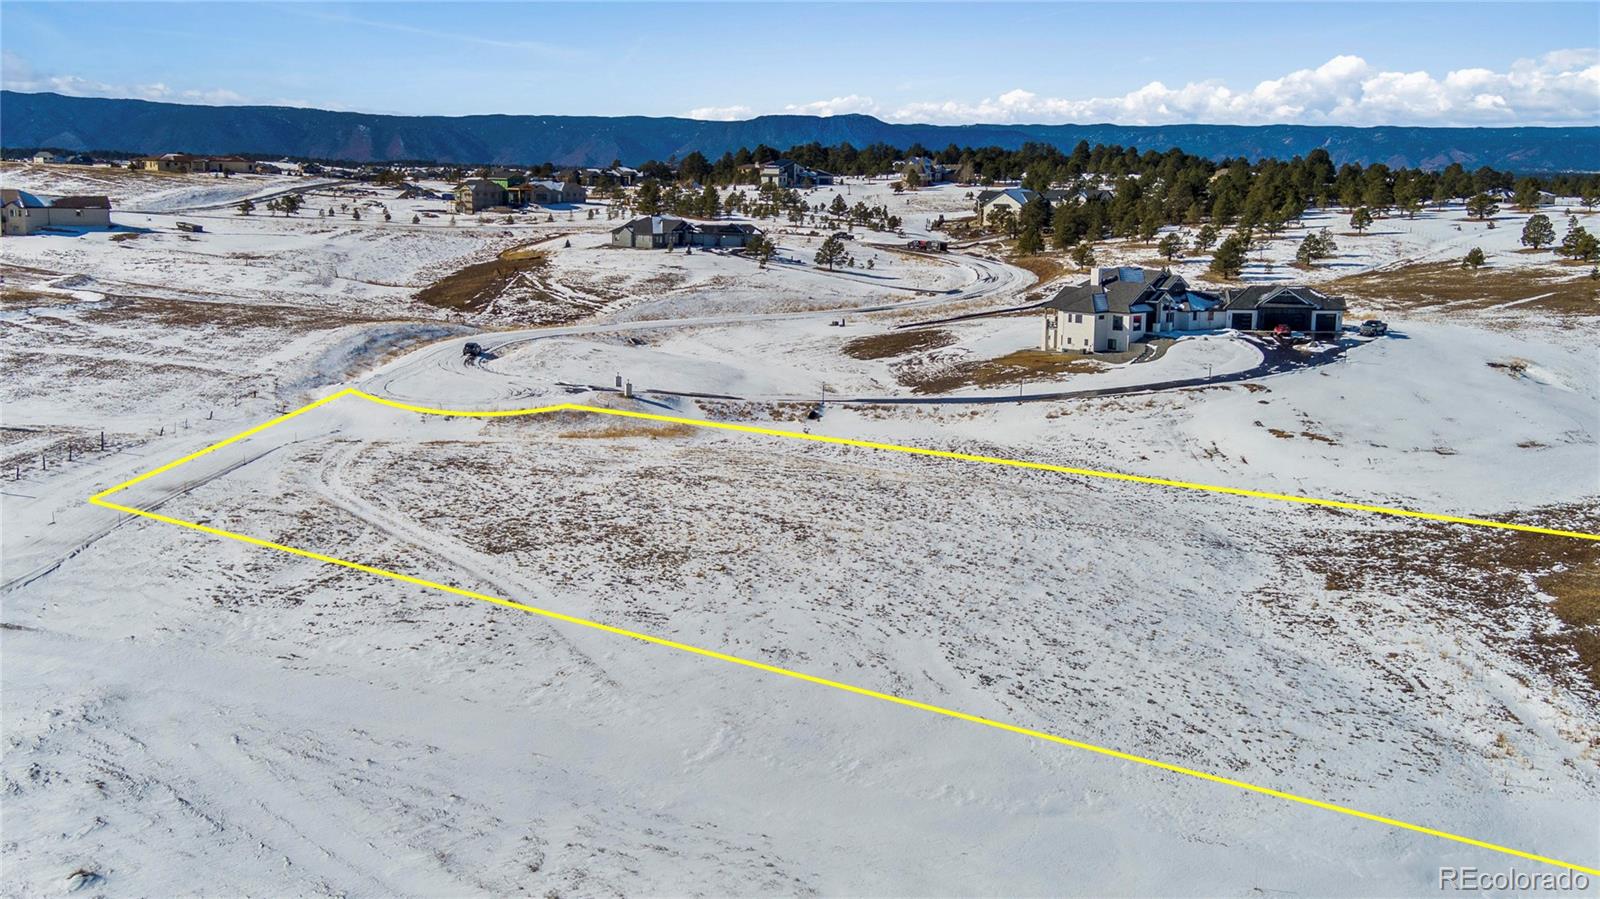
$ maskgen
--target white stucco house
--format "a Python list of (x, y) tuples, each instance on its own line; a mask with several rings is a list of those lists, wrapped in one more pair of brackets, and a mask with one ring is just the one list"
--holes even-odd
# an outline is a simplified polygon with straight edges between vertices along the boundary
[(1150, 335), (1166, 333), (1180, 334), (1213, 331), (1227, 327), (1223, 298), (1216, 293), (1193, 289), (1179, 275), (1137, 267), (1096, 268), (1086, 283), (1065, 287), (1046, 303), (1041, 350), (1089, 353), (1127, 351), (1133, 343)]

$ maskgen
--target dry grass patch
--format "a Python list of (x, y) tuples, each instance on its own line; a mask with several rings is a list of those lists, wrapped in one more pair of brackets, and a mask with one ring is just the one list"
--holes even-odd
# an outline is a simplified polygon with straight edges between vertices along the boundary
[(842, 351), (854, 359), (869, 360), (889, 358), (941, 348), (952, 344), (957, 340), (953, 333), (940, 329), (918, 329), (882, 333), (855, 338), (843, 344)]
[(1071, 374), (1097, 373), (1107, 367), (1105, 362), (1082, 355), (1027, 349), (990, 359), (961, 362), (935, 370), (905, 369), (897, 373), (901, 383), (919, 394), (941, 394), (968, 387), (997, 387), (1052, 380)]
[[(1357, 534), (1347, 541), (1331, 540), (1329, 551), (1315, 562), (1331, 590), (1375, 590), (1430, 599), (1429, 605), (1453, 611), (1445, 626), (1471, 628), (1477, 636), (1552, 676), (1560, 684), (1600, 689), (1600, 543), (1534, 533), (1416, 522), (1398, 528)], [(1504, 516), (1501, 520), (1586, 533), (1600, 533), (1600, 507), (1579, 503)], [(1562, 626), (1549, 627), (1551, 614)]]
[(414, 298), (420, 302), (437, 308), (468, 313), (481, 312), (513, 286), (523, 287), (527, 285), (529, 275), (542, 271), (549, 263), (545, 254), (520, 247), (505, 251), (495, 259), (467, 266), (440, 279), (417, 293)]
[(586, 429), (562, 432), (557, 436), (568, 439), (612, 439), (642, 437), (654, 439), (674, 439), (692, 436), (697, 429), (693, 426), (681, 423), (636, 421), (631, 421)]
[(1333, 295), (1392, 302), (1404, 309), (1423, 309), (1456, 303), (1473, 310), (1491, 310), (1503, 304), (1520, 301), (1518, 309), (1574, 315), (1600, 315), (1600, 282), (1578, 271), (1543, 268), (1465, 270), (1453, 262), (1410, 265), (1394, 269), (1346, 276), (1327, 282), (1321, 289)]
[(1044, 255), (1017, 256), (1008, 260), (1010, 264), (1028, 271), (1035, 275), (1038, 280), (1037, 286), (1042, 287), (1075, 271), (1061, 258)]
[(171, 328), (203, 328), (217, 326), (232, 328), (256, 328), (298, 332), (375, 322), (384, 320), (328, 310), (278, 304), (178, 300), (156, 297), (113, 295), (104, 300), (84, 305), (79, 315), (85, 323), (109, 325), (151, 324)]

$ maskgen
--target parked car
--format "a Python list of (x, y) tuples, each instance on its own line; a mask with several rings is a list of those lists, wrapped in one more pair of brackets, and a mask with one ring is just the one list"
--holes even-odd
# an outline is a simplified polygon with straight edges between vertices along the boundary
[(1369, 320), (1362, 323), (1359, 329), (1359, 335), (1366, 337), (1374, 337), (1383, 336), (1387, 333), (1388, 327), (1386, 323), (1380, 320)]
[(854, 235), (845, 231), (840, 231), (832, 233), (831, 237), (844, 241), (850, 241), (855, 239)]

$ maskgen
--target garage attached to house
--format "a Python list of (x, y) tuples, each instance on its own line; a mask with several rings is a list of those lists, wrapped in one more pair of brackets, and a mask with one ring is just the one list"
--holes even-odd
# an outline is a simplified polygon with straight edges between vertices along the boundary
[(1293, 331), (1305, 332), (1327, 337), (1340, 333), (1345, 305), (1344, 298), (1329, 296), (1309, 287), (1277, 285), (1255, 285), (1225, 293), (1229, 327), (1239, 330), (1273, 330), (1281, 326)]

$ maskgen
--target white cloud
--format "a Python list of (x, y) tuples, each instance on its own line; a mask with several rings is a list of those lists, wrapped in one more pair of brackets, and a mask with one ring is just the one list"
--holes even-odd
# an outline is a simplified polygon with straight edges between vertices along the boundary
[(878, 110), (878, 106), (871, 97), (852, 94), (847, 96), (837, 97), (800, 104), (789, 104), (784, 107), (784, 112), (789, 114), (827, 116), (847, 114), (875, 114)]
[(731, 121), (750, 118), (756, 115), (751, 107), (739, 105), (720, 107), (700, 107), (690, 110), (687, 114), (687, 118), (710, 121)]
[[(853, 94), (803, 103), (787, 104), (780, 111), (785, 114), (800, 115), (828, 116), (857, 113), (876, 114), (879, 110), (878, 104), (870, 97)], [(728, 121), (752, 118), (760, 114), (750, 106), (742, 105), (700, 107), (688, 110), (687, 118), (712, 121)]]
[(1451, 125), (1587, 124), (1600, 122), (1600, 49), (1555, 50), (1535, 60), (1519, 60), (1502, 73), (1482, 68), (1459, 69), (1438, 78), (1426, 72), (1377, 71), (1359, 56), (1337, 56), (1315, 69), (1302, 69), (1239, 91), (1213, 79), (1172, 88), (1157, 80), (1121, 96), (1080, 99), (1050, 97), (1019, 89), (974, 102), (954, 100), (907, 103), (887, 115), (890, 120), (941, 123), (1081, 123), (1162, 124), (1191, 122), (1249, 124), (1282, 123), (1369, 125), (1386, 124)]
[(235, 105), (249, 102), (245, 96), (227, 89), (176, 89), (160, 82), (126, 85), (112, 84), (71, 75), (55, 75), (37, 72), (25, 59), (9, 51), (0, 51), (0, 87), (21, 92), (52, 92), (75, 97), (99, 97), (134, 98), (155, 101), (212, 105)]

